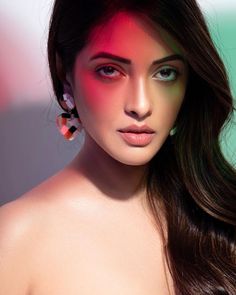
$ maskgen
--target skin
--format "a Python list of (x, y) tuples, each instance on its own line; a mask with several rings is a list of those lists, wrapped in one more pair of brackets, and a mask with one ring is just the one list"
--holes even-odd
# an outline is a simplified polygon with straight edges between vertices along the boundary
[[(85, 132), (85, 143), (75, 159), (65, 168), (20, 198), (3, 206), (0, 210), (0, 264), (7, 267), (0, 267), (0, 294), (39, 295), (78, 294), (82, 295), (95, 294), (114, 295), (118, 294), (129, 295), (157, 294), (170, 295), (174, 294), (173, 283), (164, 258), (162, 237), (155, 226), (151, 215), (145, 203), (145, 188), (142, 180), (149, 162), (162, 146), (174, 124), (183, 101), (187, 83), (187, 65), (180, 60), (174, 60), (151, 66), (153, 61), (174, 54), (183, 54), (178, 45), (168, 34), (161, 29), (155, 31), (137, 16), (125, 13), (119, 13), (103, 27), (97, 27), (92, 33), (90, 42), (78, 55), (72, 72), (67, 74), (63, 82), (75, 101)], [(155, 135), (151, 143), (143, 147), (132, 146), (124, 142), (117, 130), (132, 124), (147, 125), (155, 131)], [(92, 55), (105, 51), (131, 60), (130, 66), (110, 59), (96, 59), (89, 61)], [(167, 66), (176, 69), (181, 73), (171, 82), (159, 81), (167, 74), (160, 73), (160, 69)], [(111, 65), (114, 70), (95, 72), (105, 65)], [(106, 74), (112, 75), (107, 80), (102, 77)], [(169, 79), (175, 77), (171, 71)]]

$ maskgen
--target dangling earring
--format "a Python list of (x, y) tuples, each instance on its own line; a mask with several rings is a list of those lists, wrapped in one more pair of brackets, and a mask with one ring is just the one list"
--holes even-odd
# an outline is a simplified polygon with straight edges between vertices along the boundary
[(81, 131), (83, 129), (82, 124), (77, 112), (73, 98), (70, 94), (66, 93), (64, 95), (63, 93), (63, 98), (61, 101), (61, 105), (66, 108), (68, 109), (67, 113), (63, 113), (57, 116), (56, 122), (60, 132), (64, 137), (66, 139), (71, 141), (74, 140)]
[(175, 135), (177, 131), (177, 127), (176, 126), (171, 129), (169, 135), (170, 133), (170, 137), (171, 136)]

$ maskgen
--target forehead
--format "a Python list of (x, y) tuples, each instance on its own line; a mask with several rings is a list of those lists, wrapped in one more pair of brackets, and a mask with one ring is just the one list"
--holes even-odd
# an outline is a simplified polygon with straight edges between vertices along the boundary
[(174, 39), (172, 36), (159, 26), (152, 26), (140, 15), (127, 12), (120, 12), (116, 14), (104, 24), (94, 28), (90, 35), (88, 44), (85, 49), (88, 52), (94, 53), (96, 51), (108, 51), (112, 53), (119, 53), (125, 56), (133, 56), (142, 54), (143, 57), (148, 56), (154, 56), (158, 53), (161, 56), (165, 56), (169, 54), (175, 53), (179, 54), (184, 53), (180, 46)]

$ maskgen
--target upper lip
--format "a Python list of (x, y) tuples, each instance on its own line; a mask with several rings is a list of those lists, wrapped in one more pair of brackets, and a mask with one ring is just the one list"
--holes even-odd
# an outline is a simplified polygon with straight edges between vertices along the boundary
[(139, 126), (134, 124), (132, 125), (131, 125), (122, 129), (119, 129), (120, 132), (139, 133), (154, 133), (155, 131), (148, 126), (146, 125)]

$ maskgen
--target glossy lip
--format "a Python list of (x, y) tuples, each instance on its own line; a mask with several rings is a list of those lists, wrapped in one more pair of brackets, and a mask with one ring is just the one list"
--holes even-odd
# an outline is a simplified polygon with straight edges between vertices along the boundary
[(139, 126), (134, 124), (132, 125), (131, 125), (122, 129), (120, 129), (117, 131), (124, 133), (144, 133), (151, 134), (156, 132), (148, 126), (146, 125)]
[(132, 146), (141, 147), (148, 145), (152, 140), (154, 136), (155, 132), (155, 131), (146, 125), (139, 126), (134, 124), (125, 128), (118, 130), (121, 136), (124, 140), (127, 143)]

